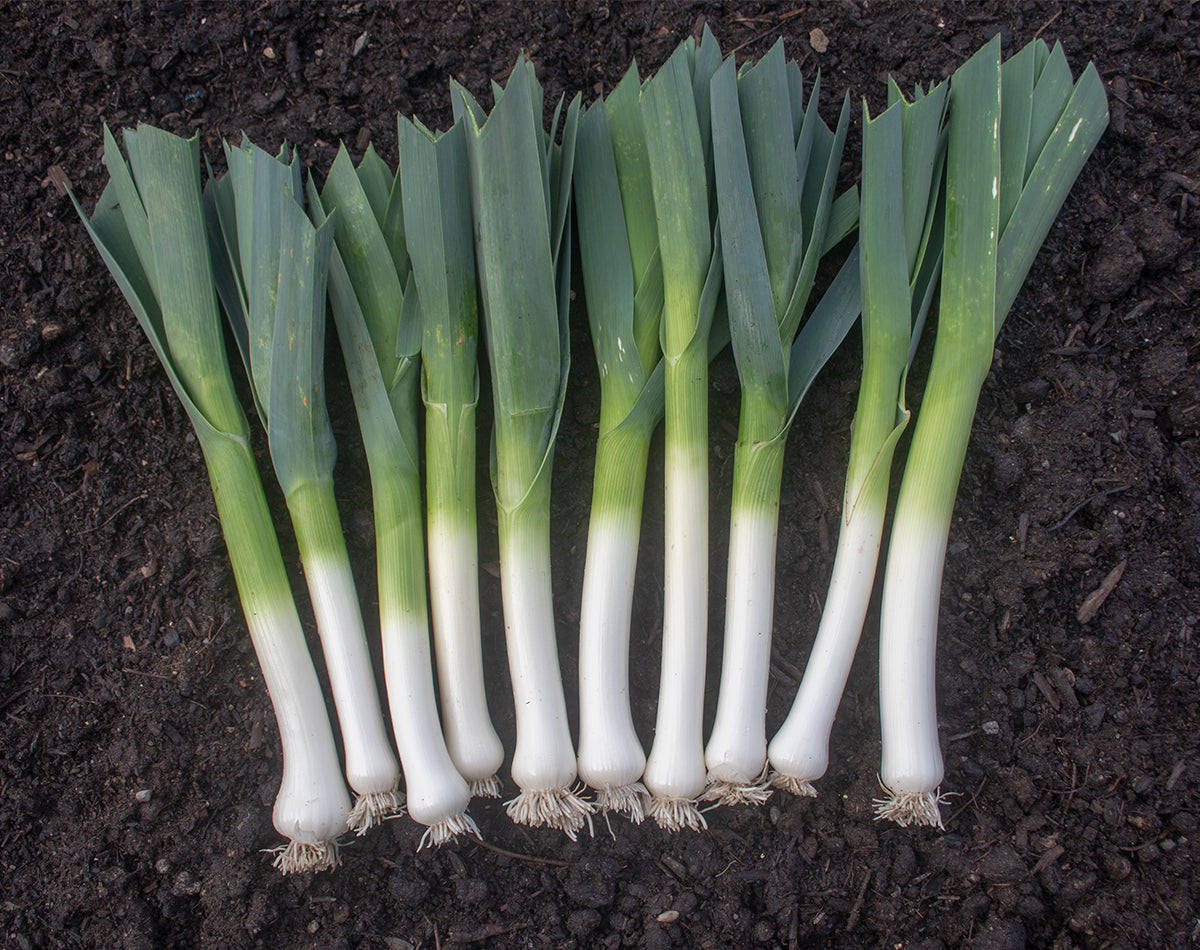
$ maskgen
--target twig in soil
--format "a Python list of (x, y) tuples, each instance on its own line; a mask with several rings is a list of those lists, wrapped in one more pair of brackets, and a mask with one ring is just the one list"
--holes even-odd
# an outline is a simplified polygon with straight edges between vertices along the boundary
[(1056, 844), (1047, 850), (1038, 860), (1032, 870), (1028, 873), (1027, 877), (1031, 877), (1035, 876), (1050, 866), (1066, 853), (1066, 849), (1062, 845)]
[(102, 523), (89, 528), (86, 527), (80, 530), (79, 534), (85, 534), (104, 527), (110, 523), (126, 509), (137, 502), (146, 499), (149, 493), (143, 492), (130, 499), (119, 507), (111, 516)]
[(1115, 588), (1120, 579), (1127, 565), (1127, 559), (1124, 559), (1106, 575), (1099, 587), (1088, 596), (1078, 610), (1077, 618), (1080, 623), (1088, 623), (1096, 617), (1105, 601)]
[(100, 702), (87, 698), (55, 693), (43, 693), (41, 697), (48, 699), (59, 699), (68, 700), (96, 705), (100, 705)]
[(171, 681), (175, 677), (166, 675), (137, 670), (129, 668), (121, 668), (122, 673), (138, 676), (148, 677), (163, 680)]
[(1053, 688), (1042, 672), (1040, 671), (1035, 671), (1032, 678), (1035, 685), (1056, 713), (1061, 707), (1061, 702)]
[(1124, 484), (1095, 494), (1087, 498), (1072, 509), (1058, 522), (1048, 529), (1050, 531), (1055, 531), (1062, 527), (1069, 521), (1081, 510), (1093, 501), (1106, 497), (1110, 495), (1128, 490), (1132, 486)]
[(568, 867), (569, 863), (561, 860), (529, 855), (504, 849), (483, 840), (476, 840), (472, 843), (502, 856), (531, 863), (537, 863), (560, 867)]
[(468, 944), (481, 943), (498, 936), (510, 934), (529, 927), (528, 923), (520, 923), (506, 927), (496, 924), (487, 924), (477, 930), (466, 933), (449, 933), (448, 942), (452, 944)]
[(1042, 33), (1046, 29), (1056, 21), (1061, 15), (1063, 11), (1061, 7), (1037, 30), (1037, 31), (1034, 35), (1033, 39), (1037, 39)]
[(755, 35), (730, 51), (729, 56), (739, 52), (745, 47), (753, 44), (770, 34), (777, 31), (780, 23), (784, 22), (803, 12), (799, 9), (794, 9), (777, 15), (777, 23), (770, 28)]
[[(1080, 787), (1077, 783), (1077, 764), (1072, 762), (1072, 772), (1071, 787), (1063, 806), (1062, 816), (1060, 820), (1060, 826), (1065, 826), (1068, 812), (1076, 793)], [(1090, 763), (1085, 770), (1084, 784), (1086, 785), (1087, 779), (1090, 774)]]
[(1200, 194), (1200, 180), (1190, 178), (1180, 173), (1172, 171), (1168, 171), (1163, 173), (1161, 177), (1166, 180), (1177, 184), (1189, 191), (1195, 194)]
[(846, 928), (846, 933), (852, 932), (858, 923), (865, 897), (865, 893), (872, 876), (873, 871), (869, 867), (858, 890), (856, 898), (849, 915)]
[(974, 804), (986, 783), (986, 776), (980, 783), (973, 793), (968, 801), (967, 801), (952, 813), (945, 823), (947, 825), (951, 824), (968, 808)]
[(1177, 761), (1166, 784), (1166, 790), (1173, 791), (1186, 768), (1186, 762), (1182, 759)]

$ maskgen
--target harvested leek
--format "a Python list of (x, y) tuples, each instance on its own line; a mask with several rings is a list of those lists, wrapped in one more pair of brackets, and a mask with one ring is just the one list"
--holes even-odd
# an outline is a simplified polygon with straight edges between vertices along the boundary
[(952, 75), (946, 172), (945, 255), (936, 342), (897, 504), (884, 579), (880, 641), (880, 710), (884, 751), (880, 777), (889, 796), (877, 803), (877, 814), (901, 824), (941, 825), (938, 790), (944, 770), (938, 742), (934, 681), (937, 619), (942, 572), (953, 507), (979, 393), (989, 370), (997, 335), (1034, 258), (1071, 187), (1107, 124), (1107, 104), (1102, 82), (1091, 63), (1074, 84), (1061, 45), (1051, 49), (1037, 39), (1001, 67), (998, 36)]
[(333, 236), (331, 225), (315, 228), (304, 212), (299, 159), (288, 160), (286, 145), (277, 158), (245, 141), (240, 147), (226, 146), (229, 173), (210, 184), (212, 233), (225, 247), (213, 249), (217, 286), (250, 375), (255, 402), (266, 430), (272, 462), (289, 509), (322, 644), (346, 754), (347, 777), (358, 798), (351, 813), (350, 827), (361, 832), (403, 807), (397, 789), (400, 769), (387, 735), (353, 577), (338, 514), (332, 479), (336, 448), (324, 398), (324, 351), (326, 283)]
[(580, 615), (579, 676), (580, 704), (579, 776), (596, 791), (599, 810), (623, 812), (639, 823), (644, 816), (648, 793), (639, 780), (647, 762), (631, 716), (628, 674), (631, 614), (648, 456), (652, 434), (662, 416), (664, 396), (659, 334), (663, 300), (663, 283), (648, 159), (638, 102), (641, 86), (635, 62), (611, 94), (588, 109), (579, 124), (574, 189), (586, 303), (601, 386), (600, 420)]
[(462, 833), (479, 834), (467, 811), (470, 789), (449, 757), (438, 719), (430, 654), (418, 442), (421, 313), (406, 251), (400, 181), (371, 147), (356, 170), (344, 147), (336, 157), (320, 196), (310, 182), (309, 212), (321, 223), (327, 214), (333, 223), (337, 248), (330, 268), (330, 297), (370, 470), (375, 523), (381, 639), (389, 707), (404, 775), (409, 816), (428, 827), (420, 843), (441, 844)]
[(516, 713), (517, 737), (511, 772), (521, 792), (507, 804), (508, 814), (518, 823), (559, 828), (573, 838), (588, 819), (594, 807), (575, 793), (576, 759), (570, 734), (558, 660), (551, 584), (550, 489), (554, 441), (562, 409), (569, 366), (568, 313), (571, 247), (568, 217), (579, 106), (578, 96), (567, 109), (561, 146), (554, 142), (562, 102), (548, 134), (542, 124), (543, 93), (531, 62), (521, 57), (504, 88), (494, 87), (495, 105), (488, 116), (465, 88), (453, 86), (455, 119), (465, 122), (479, 275), (494, 405), (492, 477), (497, 506), (504, 623)]
[(884, 525), (892, 455), (911, 415), (905, 404), (905, 374), (929, 306), (940, 265), (940, 235), (935, 226), (944, 140), (942, 130), (947, 94), (945, 83), (924, 92), (919, 86), (913, 103), (905, 100), (893, 82), (889, 88), (890, 107), (872, 119), (864, 109), (859, 249), (859, 280), (862, 296), (863, 370), (851, 440), (838, 545), (828, 592), (811, 654), (789, 715), (768, 747), (774, 785), (800, 795), (815, 795), (812, 783), (823, 775), (827, 766), (830, 733), (864, 623), (872, 591)]
[(433, 135), (421, 125), (400, 117), (399, 144), (406, 241), (422, 318), (421, 393), (425, 407), (427, 526), (433, 628), (444, 729), (450, 756), (477, 796), (498, 797), (500, 790), (496, 775), (505, 753), (489, 717), (481, 652), (475, 488), (478, 324), (473, 237), (465, 132), (461, 122), (442, 135)]
[[(805, 107), (799, 66), (784, 59), (782, 40), (756, 64), (735, 72), (733, 58), (727, 59), (711, 80), (713, 153), (731, 337), (742, 389), (739, 432), (735, 453), (723, 659), (716, 717), (705, 752), (709, 786), (703, 797), (722, 803), (762, 803), (770, 794), (766, 777), (767, 746), (765, 728), (780, 495), (786, 437), (805, 393), (858, 316), (857, 256), (853, 256), (797, 336), (822, 253), (845, 234), (828, 234), (835, 185), (850, 115), (849, 96), (844, 99), (836, 131), (831, 131), (816, 113), (821, 80), (814, 82)], [(857, 205), (856, 191), (844, 195), (844, 207)]]
[(274, 826), (290, 840), (274, 862), (283, 873), (327, 869), (338, 864), (336, 838), (346, 830), (350, 804), (323, 698), (301, 627), (248, 436), (247, 422), (233, 388), (217, 305), (201, 195), (198, 139), (184, 140), (153, 127), (144, 125), (124, 134), (127, 162), (110, 132), (105, 129), (105, 161), (111, 178), (90, 221), (72, 194), (75, 207), (148, 338), (191, 421), (203, 453), (246, 620), (277, 718), (284, 757), (282, 782), (273, 811)]
[(641, 112), (648, 153), (664, 283), (661, 341), (665, 371), (665, 557), (662, 662), (655, 733), (643, 780), (652, 797), (648, 813), (663, 827), (672, 830), (701, 827), (704, 821), (694, 802), (706, 787), (702, 724), (707, 641), (708, 509), (708, 338), (721, 287), (721, 257), (709, 203), (711, 136), (708, 83), (721, 62), (718, 44), (706, 27), (702, 41), (686, 40), (641, 90)]

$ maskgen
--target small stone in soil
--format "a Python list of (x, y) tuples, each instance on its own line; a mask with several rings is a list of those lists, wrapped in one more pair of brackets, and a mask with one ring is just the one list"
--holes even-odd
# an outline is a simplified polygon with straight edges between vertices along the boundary
[(1021, 924), (994, 916), (989, 919), (981, 932), (972, 940), (971, 945), (972, 950), (1023, 950), (1026, 946), (1026, 934), (1024, 928)]
[(1123, 228), (1118, 227), (1107, 236), (1093, 257), (1087, 272), (1086, 283), (1087, 289), (1096, 300), (1104, 302), (1115, 301), (1124, 295), (1139, 280), (1144, 264), (1144, 260), (1135, 243)]
[(1001, 844), (991, 850), (979, 860), (978, 873), (985, 882), (991, 884), (1013, 884), (1024, 878), (1027, 873), (1025, 863), (1010, 845)]

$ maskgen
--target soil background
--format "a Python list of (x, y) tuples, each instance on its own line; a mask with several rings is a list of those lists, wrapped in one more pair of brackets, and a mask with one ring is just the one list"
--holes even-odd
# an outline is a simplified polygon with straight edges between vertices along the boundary
[[(1200, 225), (1200, 11), (1187, 2), (850, 2), (767, 4), (569, 3), (4, 3), (0, 8), (0, 871), (0, 939), (9, 947), (261, 947), (320, 948), (805, 947), (1018, 948), (1187, 947), (1200, 941), (1197, 729), (1200, 499), (1197, 230)], [(262, 850), (278, 843), (269, 815), (280, 774), (276, 728), (236, 599), (199, 449), (152, 353), (52, 177), (57, 165), (90, 207), (104, 185), (100, 130), (145, 120), (201, 135), (204, 154), (220, 168), (220, 139), (247, 134), (270, 150), (289, 140), (322, 175), (341, 140), (358, 156), (369, 141), (394, 162), (397, 110), (444, 126), (451, 76), (482, 97), (525, 48), (537, 63), (548, 98), (611, 89), (634, 55), (646, 72), (706, 23), (738, 58), (763, 54), (779, 35), (810, 78), (821, 69), (829, 120), (842, 89), (880, 109), (889, 72), (903, 86), (941, 79), (998, 30), (1009, 53), (1037, 36), (1062, 41), (1075, 72), (1094, 59), (1108, 87), (1113, 121), (1066, 203), (1000, 336), (962, 477), (944, 580), (938, 665), (947, 831), (900, 829), (871, 819), (879, 753), (874, 610), (834, 729), (831, 766), (814, 801), (776, 794), (766, 806), (711, 810), (707, 832), (675, 835), (618, 820), (573, 844), (558, 833), (515, 828), (496, 801), (471, 809), (486, 839), (415, 853), (421, 828), (405, 818), (351, 843), (337, 872), (281, 879)], [(791, 438), (784, 485), (769, 729), (784, 718), (814, 633), (831, 566), (860, 357), (856, 330), (809, 394)], [(574, 370), (554, 468), (555, 577), (560, 647), (570, 700), (599, 390), (582, 308), (573, 315)], [(738, 403), (736, 372), (728, 353), (713, 365), (710, 722), (719, 672), (728, 503)], [(661, 610), (661, 443), (652, 456), (634, 629), (635, 716), (647, 745), (652, 732)], [(335, 346), (330, 348), (331, 399), (340, 446), (338, 493), (368, 619), (375, 601), (367, 474)], [(513, 727), (499, 607), (493, 503), (480, 467), (482, 595), (494, 718), (511, 751)], [(1124, 570), (1093, 620), (1079, 619), (1081, 604), (1118, 567)], [(280, 531), (298, 592), (304, 589), (289, 530)], [(858, 173), (857, 116), (842, 184)], [(930, 350), (929, 333), (913, 374), (916, 405)]]

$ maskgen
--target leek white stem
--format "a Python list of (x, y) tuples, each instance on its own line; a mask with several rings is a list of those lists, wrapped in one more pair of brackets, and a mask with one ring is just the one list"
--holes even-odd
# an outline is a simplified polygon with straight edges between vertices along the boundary
[[(654, 740), (643, 780), (652, 797), (648, 814), (667, 830), (698, 829), (706, 824), (694, 802), (707, 784), (702, 731), (706, 656), (708, 548), (708, 464), (703, 450), (707, 425), (707, 354), (701, 351), (699, 360), (667, 361), (667, 391), (665, 480), (667, 486), (664, 515), (666, 537), (662, 669)], [(687, 375), (695, 399), (671, 406), (680, 393), (680, 384), (671, 379)]]
[(762, 803), (771, 794), (762, 780), (767, 758), (765, 718), (773, 614), (774, 586), (780, 490), (785, 443), (782, 438), (772, 442), (738, 446), (735, 470), (730, 534), (726, 616), (721, 683), (715, 720), (705, 753), (709, 786), (704, 798), (725, 804)]
[(823, 776), (827, 768), (830, 735), (868, 610), (881, 542), (886, 497), (869, 501), (843, 519), (831, 579), (817, 634), (797, 696), (788, 716), (769, 746), (769, 757), (774, 770), (772, 784), (798, 795), (815, 796), (812, 783)]
[(637, 426), (606, 432), (599, 441), (581, 606), (579, 655), (580, 677), (580, 732), (578, 764), (580, 778), (598, 792), (597, 807), (602, 811), (621, 811), (639, 824), (645, 814), (647, 791), (639, 781), (647, 761), (633, 724), (628, 685), (630, 615), (635, 579), (649, 439)]
[(392, 813), (388, 808), (398, 803), (396, 795), (400, 769), (391, 747), (375, 697), (376, 685), (357, 595), (333, 495), (332, 481), (298, 484), (287, 497), (325, 659), (343, 737), (347, 778), (351, 788), (366, 801), (356, 804), (354, 830), (364, 831)]
[(284, 873), (327, 870), (339, 864), (336, 838), (346, 830), (350, 804), (319, 683), (314, 671), (277, 544), (253, 455), (247, 443), (218, 438), (203, 440), (214, 495), (249, 630), (278, 723), (283, 754), (283, 774), (272, 817), (275, 828), (290, 840), (273, 863)]
[(516, 713), (517, 741), (512, 763), (512, 777), (522, 792), (506, 805), (508, 813), (517, 823), (558, 828), (573, 840), (594, 809), (592, 805), (576, 796), (571, 787), (576, 780), (576, 760), (570, 733), (557, 654), (550, 571), (551, 557), (549, 530), (549, 478), (545, 472), (532, 486), (529, 499), (513, 510), (499, 509), (499, 540), (504, 623)]
[(456, 771), (443, 738), (434, 691), (425, 594), (425, 583), (419, 482), (402, 469), (373, 479), (381, 627), (385, 672), (394, 733), (404, 770), (408, 813), (415, 820), (429, 827), (420, 842), (441, 845), (463, 832), (478, 836), (478, 830), (467, 812), (471, 792), (465, 779)]
[(952, 512), (982, 378), (958, 359), (948, 355), (944, 346), (936, 349), (896, 508), (883, 585), (880, 640), (880, 703), (882, 738), (881, 780), (892, 798), (878, 804), (877, 813), (902, 825), (915, 823), (942, 826), (937, 806), (944, 767), (938, 740), (935, 685), (937, 621), (942, 572)]
[[(465, 594), (478, 588), (477, 534), (473, 518), (469, 525), (461, 523), (455, 511), (445, 504), (429, 504), (428, 549), (433, 628), (445, 739), (450, 756), (461, 775), (470, 783), (472, 795), (497, 798), (501, 790), (496, 774), (503, 761), (504, 749), (492, 725), (487, 703), (480, 642), (479, 599)], [(428, 491), (433, 495), (435, 478), (428, 480)]]

